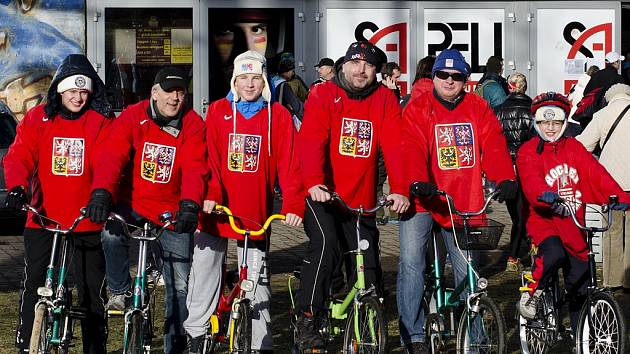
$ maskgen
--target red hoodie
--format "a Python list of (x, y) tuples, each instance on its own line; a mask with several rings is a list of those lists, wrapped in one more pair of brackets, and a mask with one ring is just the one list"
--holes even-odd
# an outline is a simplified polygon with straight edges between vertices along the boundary
[(527, 231), (535, 245), (539, 245), (542, 241), (551, 236), (555, 235), (559, 236), (568, 252), (582, 260), (586, 260), (588, 251), (583, 233), (576, 227), (570, 216), (564, 217), (552, 212), (549, 205), (536, 199), (546, 191), (557, 192), (560, 196), (572, 204), (580, 221), (584, 224), (584, 203), (592, 203), (603, 204), (608, 202), (609, 195), (617, 195), (620, 202), (630, 203), (630, 196), (626, 193), (622, 189), (601, 164), (585, 149), (583, 145), (573, 138), (562, 138), (554, 143), (545, 142), (541, 155), (536, 152), (540, 139), (536, 138), (530, 140), (522, 145), (517, 154), (517, 164), (518, 172), (524, 194), (529, 204), (527, 223)]
[(395, 95), (391, 90), (381, 85), (367, 97), (360, 99), (351, 99), (342, 88), (333, 82), (327, 82), (314, 86), (305, 104), (305, 113), (298, 139), (304, 185), (307, 190), (315, 185), (322, 184), (335, 191), (352, 207), (372, 207), (377, 203), (375, 190), (378, 149), (382, 150), (384, 156), (392, 193), (406, 195), (409, 188), (405, 186), (403, 175), (404, 168), (400, 148), (401, 110)]
[(161, 129), (147, 114), (149, 100), (145, 100), (126, 108), (110, 127), (110, 133), (104, 136), (103, 144), (99, 144), (98, 163), (92, 189), (103, 188), (116, 195), (123, 171), (131, 173), (131, 196), (120, 194), (120, 201), (130, 204), (133, 210), (155, 223), (158, 223), (158, 216), (165, 211), (177, 212), (179, 200), (188, 199), (201, 205), (205, 191), (206, 180), (208, 176), (206, 157), (205, 128), (202, 119), (192, 110), (184, 111), (180, 133), (177, 138)]
[(432, 79), (426, 78), (421, 78), (413, 84), (410, 99), (414, 99), (424, 94), (432, 92), (434, 88), (434, 84)]
[[(402, 129), (405, 133), (403, 144), (403, 152), (411, 161), (407, 174), (408, 182), (417, 181), (430, 181), (436, 184), (438, 188), (453, 196), (456, 208), (462, 211), (477, 211), (483, 206), (484, 198), (482, 182), (482, 172), (490, 180), (498, 182), (516, 179), (511, 159), (507, 149), (501, 126), (490, 108), (483, 98), (473, 94), (465, 94), (454, 110), (450, 111), (432, 94), (424, 94), (409, 103), (403, 115), (404, 124)], [(417, 205), (417, 210), (422, 211), (424, 207), (431, 211), (435, 220), (443, 227), (451, 227), (450, 215), (447, 204), (443, 198), (434, 197), (430, 200), (422, 202), (422, 206)]]
[[(259, 227), (273, 211), (273, 192), (274, 184), (277, 178), (283, 194), (282, 214), (293, 213), (303, 218), (304, 208), (303, 194), (299, 170), (299, 164), (294, 147), (295, 141), (295, 132), (291, 114), (280, 104), (274, 103), (271, 108), (271, 131), (268, 124), (269, 119), (267, 106), (248, 119), (236, 110), (236, 134), (234, 134), (234, 112), (230, 102), (225, 97), (210, 105), (206, 118), (206, 129), (208, 145), (208, 160), (213, 178), (209, 181), (206, 199), (228, 206), (235, 215), (241, 217), (238, 222), (239, 227), (258, 231)], [(213, 235), (238, 239), (244, 238), (232, 231), (227, 218), (219, 218), (205, 214), (202, 218), (202, 230)], [(271, 137), (271, 152), (268, 147), (268, 132)], [(262, 235), (251, 239), (264, 239)]]
[[(63, 119), (58, 115), (53, 119), (49, 119), (44, 112), (44, 105), (38, 105), (29, 111), (18, 126), (16, 138), (3, 160), (6, 185), (9, 190), (16, 186), (23, 186), (27, 191), (32, 175), (34, 183), (32, 205), (45, 215), (61, 223), (61, 227), (69, 227), (79, 213), (80, 209), (86, 206), (89, 201), (92, 181), (94, 173), (96, 142), (98, 137), (103, 135), (103, 129), (109, 125), (111, 120), (90, 109), (75, 120)], [(84, 220), (76, 227), (76, 232), (99, 231), (102, 225), (92, 223), (88, 220)], [(40, 228), (30, 214), (25, 227)]]

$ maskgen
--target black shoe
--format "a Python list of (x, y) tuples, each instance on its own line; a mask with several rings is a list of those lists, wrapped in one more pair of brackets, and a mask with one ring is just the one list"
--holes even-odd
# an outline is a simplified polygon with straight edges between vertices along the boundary
[(187, 349), (186, 353), (189, 354), (203, 354), (203, 349), (205, 337), (206, 336), (202, 335), (194, 338), (188, 336)]
[(316, 316), (309, 314), (303, 314), (298, 318), (297, 325), (297, 343), (300, 350), (305, 351), (315, 349), (325, 349), (324, 341), (320, 331), (322, 324), (322, 320)]
[(425, 343), (423, 342), (412, 342), (412, 343), (405, 345), (406, 353), (409, 354), (428, 354), (430, 353), (429, 349)]

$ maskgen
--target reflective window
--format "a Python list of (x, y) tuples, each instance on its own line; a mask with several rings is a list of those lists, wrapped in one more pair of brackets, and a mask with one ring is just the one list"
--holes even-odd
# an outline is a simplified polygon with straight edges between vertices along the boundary
[(108, 98), (114, 109), (118, 111), (127, 106), (149, 97), (155, 75), (162, 67), (172, 65), (182, 67), (190, 76), (187, 99), (188, 104), (192, 105), (192, 60), (193, 56), (192, 35), (192, 8), (105, 8), (105, 81)]

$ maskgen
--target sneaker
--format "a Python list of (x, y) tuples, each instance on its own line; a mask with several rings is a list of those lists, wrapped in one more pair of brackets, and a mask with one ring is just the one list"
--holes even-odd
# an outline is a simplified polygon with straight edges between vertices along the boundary
[(430, 353), (429, 349), (425, 343), (423, 342), (413, 342), (405, 346), (406, 352), (408, 354), (428, 354)]
[(534, 319), (536, 315), (537, 309), (537, 304), (540, 298), (542, 293), (542, 289), (535, 290), (532, 296), (529, 291), (523, 292), (519, 301), (518, 306), (518, 310), (521, 316), (527, 319)]
[(520, 261), (518, 258), (509, 257), (507, 261), (505, 272), (520, 272), (521, 268)]
[(191, 338), (193, 337), (188, 336), (187, 349), (187, 353), (190, 354), (202, 354), (205, 337), (206, 336), (202, 335), (197, 337)]
[(128, 297), (124, 293), (122, 294), (111, 294), (108, 301), (106, 305), (106, 310), (109, 311), (124, 311), (126, 307), (127, 299)]
[(319, 330), (321, 327), (321, 321), (318, 317), (311, 314), (304, 313), (299, 317), (297, 324), (297, 342), (298, 346), (301, 351), (316, 349), (324, 349), (324, 341)]

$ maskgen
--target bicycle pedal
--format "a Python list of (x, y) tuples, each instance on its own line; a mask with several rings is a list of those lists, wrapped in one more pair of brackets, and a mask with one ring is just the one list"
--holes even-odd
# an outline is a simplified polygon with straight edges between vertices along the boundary
[(72, 307), (69, 309), (69, 313), (68, 313), (70, 317), (78, 319), (83, 319), (87, 318), (87, 309), (79, 307)]
[(124, 315), (125, 313), (125, 311), (121, 310), (108, 310), (107, 313), (108, 317), (119, 317)]

